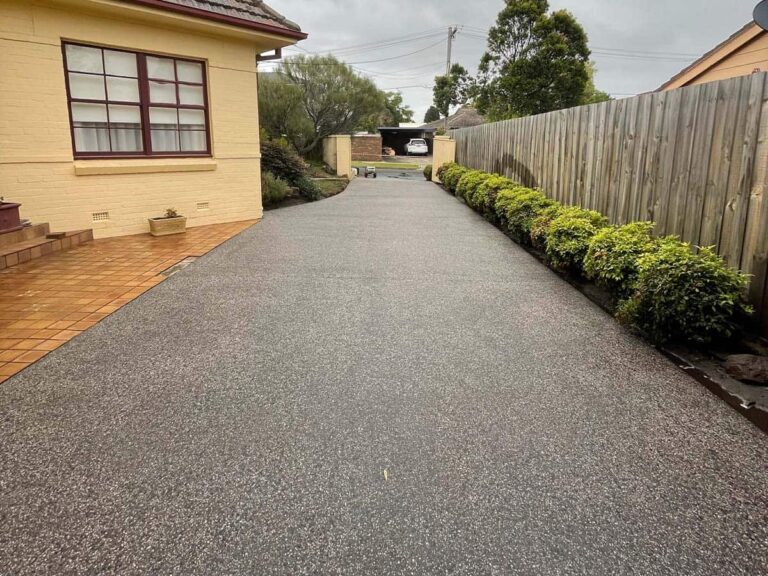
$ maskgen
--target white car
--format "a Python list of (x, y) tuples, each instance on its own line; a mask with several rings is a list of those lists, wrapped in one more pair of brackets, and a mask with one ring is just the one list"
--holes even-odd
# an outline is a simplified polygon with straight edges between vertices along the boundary
[(411, 139), (405, 147), (406, 155), (428, 155), (428, 147), (426, 141), (423, 139)]

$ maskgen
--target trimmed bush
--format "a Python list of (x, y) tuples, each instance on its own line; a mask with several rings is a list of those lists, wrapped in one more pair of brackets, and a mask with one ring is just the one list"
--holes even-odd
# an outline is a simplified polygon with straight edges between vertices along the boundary
[(442, 173), (439, 173), (439, 178), (447, 190), (454, 194), (456, 193), (456, 188), (460, 179), (469, 169), (466, 168), (455, 163), (449, 163), (441, 167)]
[(276, 177), (271, 172), (262, 172), (262, 202), (264, 206), (269, 206), (277, 203), (283, 200), (290, 195), (291, 189), (288, 183), (281, 179)]
[(584, 259), (588, 250), (590, 241), (599, 229), (608, 225), (607, 219), (597, 212), (575, 207), (566, 207), (551, 222), (546, 232), (546, 254), (553, 266), (565, 270), (577, 272), (582, 269)]
[(433, 165), (430, 164), (426, 165), (423, 171), (424, 176), (427, 181), (431, 181), (432, 179), (432, 166)]
[(503, 217), (508, 231), (520, 242), (526, 243), (530, 242), (531, 228), (534, 221), (544, 210), (557, 204), (556, 202), (548, 198), (540, 191), (526, 188), (520, 188), (517, 193), (513, 195), (505, 202), (504, 213)]
[(496, 220), (495, 204), (498, 193), (503, 190), (519, 187), (519, 184), (508, 178), (494, 174), (478, 186), (472, 194), (467, 199), (468, 204), (491, 220)]
[(455, 192), (456, 196), (467, 200), (468, 196), (474, 193), (478, 186), (484, 182), (492, 176), (491, 174), (477, 170), (469, 170), (462, 175), (459, 181)]
[(547, 243), (547, 232), (551, 222), (561, 214), (567, 208), (558, 203), (556, 203), (540, 211), (531, 224), (531, 229), (530, 238), (532, 245), (545, 251)]
[(599, 230), (591, 240), (584, 262), (584, 271), (588, 277), (595, 280), (597, 284), (605, 288), (621, 300), (634, 294), (638, 273), (638, 261), (641, 256), (655, 250), (659, 244), (652, 236), (654, 222), (635, 222), (619, 227), (607, 227)]
[(300, 195), (308, 201), (314, 201), (319, 200), (323, 197), (321, 189), (311, 179), (306, 176), (301, 176), (296, 183), (296, 186)]
[(741, 313), (750, 313), (752, 309), (743, 302), (743, 295), (748, 283), (747, 276), (728, 267), (724, 261), (709, 248), (701, 248), (697, 254), (691, 252), (689, 244), (670, 238), (659, 241), (658, 250), (640, 256), (638, 262), (638, 274), (635, 294), (621, 304), (617, 315), (621, 321), (635, 325), (645, 332), (657, 344), (675, 340), (706, 344), (714, 340), (732, 336), (737, 329), (734, 317)]
[(261, 145), (261, 162), (262, 170), (270, 173), (274, 176), (292, 185), (297, 186), (300, 178), (304, 176), (308, 168), (302, 159), (286, 143), (279, 141), (262, 140)]

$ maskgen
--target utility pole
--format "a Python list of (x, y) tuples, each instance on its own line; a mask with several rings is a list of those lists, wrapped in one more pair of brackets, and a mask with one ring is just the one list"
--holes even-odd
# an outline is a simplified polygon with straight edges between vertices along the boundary
[[(452, 44), (458, 30), (459, 28), (450, 26), (448, 28), (447, 50), (446, 71), (446, 76), (450, 75), (451, 66), (452, 50)], [(448, 115), (445, 116), (444, 123), (444, 130), (447, 135), (448, 129)]]

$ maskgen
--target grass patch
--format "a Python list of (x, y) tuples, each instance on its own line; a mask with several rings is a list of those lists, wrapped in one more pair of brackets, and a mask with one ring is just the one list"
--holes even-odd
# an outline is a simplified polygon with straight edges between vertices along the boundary
[(356, 161), (351, 164), (355, 167), (362, 168), (370, 166), (383, 169), (400, 169), (404, 170), (411, 169), (415, 170), (420, 168), (418, 164), (411, 163), (391, 162), (364, 162)]
[(327, 198), (335, 195), (345, 190), (349, 182), (344, 179), (317, 179), (313, 181), (320, 190), (322, 195)]

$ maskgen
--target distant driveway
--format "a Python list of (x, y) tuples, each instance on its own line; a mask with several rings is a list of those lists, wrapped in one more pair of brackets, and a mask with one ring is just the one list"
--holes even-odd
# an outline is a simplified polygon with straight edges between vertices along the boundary
[(0, 574), (245, 574), (694, 575), (759, 575), (768, 573), (768, 439), (758, 430), (452, 197), (426, 182), (357, 179), (342, 195), (321, 202), (269, 212), (264, 220), (0, 386)]

